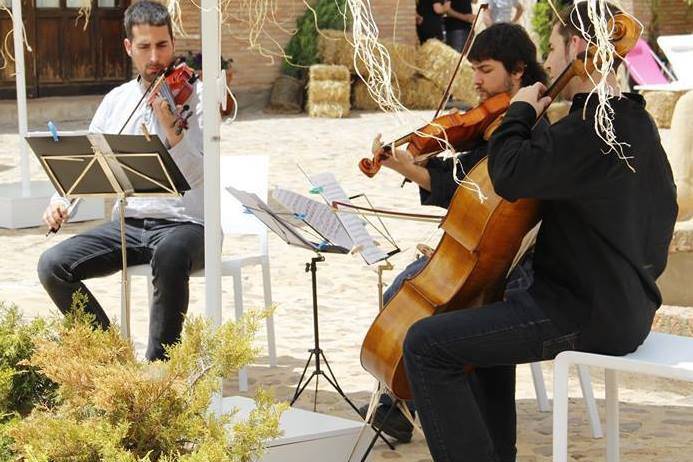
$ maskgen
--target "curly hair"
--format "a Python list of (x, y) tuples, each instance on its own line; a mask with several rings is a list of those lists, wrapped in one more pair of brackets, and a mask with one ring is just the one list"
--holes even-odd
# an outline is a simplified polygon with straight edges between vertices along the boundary
[(498, 23), (489, 27), (478, 34), (474, 41), (468, 56), (469, 61), (480, 61), (491, 59), (501, 62), (508, 73), (522, 70), (521, 86), (527, 86), (539, 82), (547, 84), (547, 75), (542, 65), (538, 63), (536, 47), (523, 27), (517, 24), (503, 23)]

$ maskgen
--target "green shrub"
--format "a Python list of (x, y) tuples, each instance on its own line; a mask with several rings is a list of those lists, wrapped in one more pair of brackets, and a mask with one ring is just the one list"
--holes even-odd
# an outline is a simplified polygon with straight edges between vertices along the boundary
[(549, 49), (549, 40), (555, 15), (549, 3), (545, 0), (539, 0), (534, 6), (533, 11), (532, 26), (539, 39), (539, 49), (541, 54), (544, 58), (548, 55)]
[[(287, 44), (284, 51), (286, 56), (282, 64), (282, 73), (301, 79), (305, 78), (306, 68), (319, 62), (317, 45), (318, 41), (318, 29), (332, 29), (341, 30), (346, 27), (344, 14), (349, 14), (346, 5), (346, 0), (318, 0), (313, 7), (315, 14), (311, 9), (307, 9), (303, 16), (297, 19), (296, 31)], [(347, 25), (351, 20), (347, 20)]]

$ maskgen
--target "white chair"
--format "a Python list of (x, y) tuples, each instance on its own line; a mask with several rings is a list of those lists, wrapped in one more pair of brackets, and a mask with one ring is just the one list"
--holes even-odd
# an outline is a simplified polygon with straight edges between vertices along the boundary
[(676, 77), (672, 82), (664, 84), (638, 85), (633, 88), (639, 91), (645, 90), (652, 91), (685, 91), (693, 89), (693, 34), (661, 36), (656, 40), (659, 46), (666, 56)]
[(575, 365), (600, 367), (605, 369), (606, 433), (606, 462), (615, 462), (619, 461), (619, 427), (617, 371), (631, 372), (680, 380), (693, 381), (693, 338), (652, 332), (641, 346), (633, 353), (623, 356), (611, 356), (571, 351), (560, 353), (554, 361), (553, 441), (553, 462), (568, 462), (567, 444), (568, 404), (568, 373), (571, 365)]
[[(267, 228), (252, 215), (247, 213), (243, 207), (225, 188), (229, 186), (256, 194), (266, 202), (267, 194), (268, 156), (224, 156), (220, 158), (221, 178), (221, 222), (224, 235), (233, 239), (232, 235), (256, 235), (259, 241), (259, 246), (256, 251), (250, 254), (222, 256), (222, 276), (233, 276), (235, 315), (237, 320), (243, 313), (243, 303), (241, 269), (247, 266), (260, 265), (262, 270), (264, 298), (265, 307), (270, 307), (272, 303), (268, 249)], [(148, 264), (128, 267), (128, 280), (133, 276), (145, 276), (147, 280), (149, 305), (151, 305), (153, 290), (151, 268)], [(266, 321), (269, 363), (271, 367), (276, 366), (276, 351), (273, 318), (269, 316)], [(239, 373), (239, 389), (246, 392), (248, 388), (247, 371), (243, 368)], [(120, 328), (124, 337), (129, 338), (131, 328), (123, 323)], [(204, 277), (204, 270), (193, 273), (190, 277)], [(121, 320), (126, 319), (125, 313), (121, 313)], [(127, 287), (131, 287), (130, 280)]]
[[(587, 414), (593, 438), (603, 438), (603, 433), (601, 423), (596, 403), (594, 397), (590, 373), (586, 366), (578, 366), (578, 375), (584, 402), (587, 409)], [(530, 365), (537, 402), (538, 408), (540, 412), (550, 412), (549, 400), (547, 395), (543, 373), (540, 362), (530, 363)]]

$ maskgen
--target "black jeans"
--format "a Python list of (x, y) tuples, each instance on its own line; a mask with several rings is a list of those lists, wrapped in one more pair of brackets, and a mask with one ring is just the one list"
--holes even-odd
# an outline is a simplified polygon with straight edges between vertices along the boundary
[(437, 462), (509, 462), (516, 460), (515, 364), (519, 364), (552, 359), (561, 351), (574, 349), (579, 335), (577, 331), (566, 332), (557, 328), (525, 290), (505, 295), (507, 300), (478, 308), (461, 310), (429, 317), (415, 323), (409, 330), (404, 343), (405, 366), (422, 425), (432, 457)]
[[(204, 226), (188, 222), (176, 222), (159, 219), (139, 219), (127, 218), (125, 231), (128, 266), (150, 263), (152, 268), (154, 291), (150, 311), (149, 340), (146, 355), (148, 360), (165, 359), (164, 346), (176, 343), (180, 337), (184, 316), (187, 311), (189, 298), (188, 280), (191, 273), (204, 267)], [(100, 327), (107, 328), (110, 324), (108, 317), (96, 299), (81, 281), (88, 279), (106, 276), (121, 270), (122, 265), (119, 221), (111, 221), (82, 234), (74, 236), (49, 249), (41, 255), (38, 265), (39, 280), (61, 312), (66, 313), (71, 306), (73, 293), (79, 289), (88, 296), (87, 312), (92, 313)]]
[(470, 33), (470, 29), (447, 29), (446, 32), (446, 43), (451, 47), (457, 51), (461, 52), (468, 37)]

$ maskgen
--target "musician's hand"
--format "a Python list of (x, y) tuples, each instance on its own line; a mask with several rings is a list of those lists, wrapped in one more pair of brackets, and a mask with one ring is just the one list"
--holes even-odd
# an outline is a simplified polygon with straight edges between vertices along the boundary
[(179, 119), (171, 110), (167, 101), (158, 95), (153, 98), (151, 105), (154, 113), (162, 128), (164, 129), (166, 137), (171, 147), (174, 147), (182, 138), (182, 133), (177, 133), (176, 127)]
[(44, 212), (43, 217), (42, 216), (44, 223), (54, 230), (58, 230), (64, 222), (68, 221), (68, 215), (67, 210), (63, 204), (56, 202), (49, 205)]
[(521, 88), (511, 100), (511, 104), (515, 102), (525, 102), (531, 105), (534, 109), (537, 116), (543, 112), (546, 107), (551, 103), (551, 98), (548, 96), (543, 96), (546, 92), (546, 87), (543, 83), (538, 82), (533, 85)]

